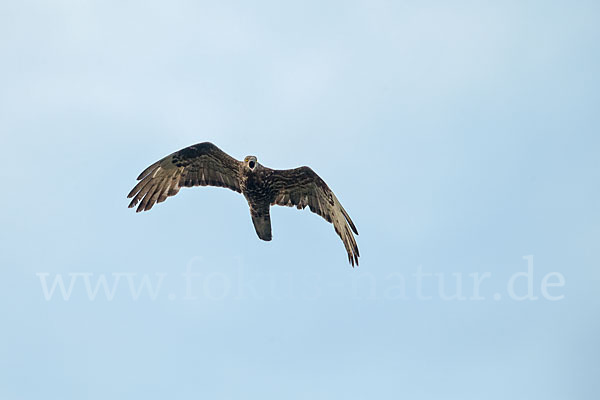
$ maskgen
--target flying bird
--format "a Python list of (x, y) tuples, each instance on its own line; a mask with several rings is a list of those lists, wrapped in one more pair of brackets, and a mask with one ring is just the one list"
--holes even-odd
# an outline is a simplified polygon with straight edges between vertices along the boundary
[(149, 166), (137, 177), (138, 183), (126, 197), (132, 198), (128, 208), (138, 206), (136, 212), (151, 210), (154, 204), (164, 202), (168, 197), (176, 195), (181, 187), (208, 186), (224, 187), (243, 194), (248, 203), (252, 220), (258, 237), (269, 242), (272, 238), (270, 215), (270, 206), (277, 205), (295, 207), (303, 210), (307, 205), (311, 211), (319, 215), (331, 223), (345, 246), (350, 264), (358, 266), (359, 251), (353, 233), (359, 235), (355, 225), (331, 189), (312, 169), (306, 166), (293, 169), (277, 170), (266, 167), (260, 164), (255, 156), (248, 156), (241, 162), (230, 156), (209, 141), (187, 147), (169, 155)]

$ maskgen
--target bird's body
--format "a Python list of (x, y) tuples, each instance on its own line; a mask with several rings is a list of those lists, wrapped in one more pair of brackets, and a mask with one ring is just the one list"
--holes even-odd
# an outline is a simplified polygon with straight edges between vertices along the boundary
[(274, 193), (271, 184), (272, 169), (262, 167), (258, 162), (253, 171), (248, 168), (242, 168), (240, 184), (242, 192), (248, 203), (253, 223), (258, 236), (263, 240), (270, 241), (272, 237), (270, 219), (270, 207), (274, 197)]
[(164, 201), (168, 197), (176, 194), (182, 186), (221, 186), (242, 193), (247, 200), (255, 230), (260, 239), (268, 241), (272, 239), (270, 212), (270, 205), (296, 206), (299, 210), (309, 206), (310, 210), (320, 215), (332, 224), (345, 245), (350, 263), (358, 265), (359, 252), (352, 232), (358, 234), (356, 227), (333, 193), (322, 179), (308, 166), (285, 170), (276, 170), (260, 165), (255, 156), (247, 156), (242, 163), (229, 156), (212, 143), (204, 142), (185, 148), (166, 157), (153, 164), (143, 171), (138, 178), (139, 182), (128, 195), (132, 200), (129, 207), (134, 207), (140, 202), (137, 211), (150, 210), (155, 203)]

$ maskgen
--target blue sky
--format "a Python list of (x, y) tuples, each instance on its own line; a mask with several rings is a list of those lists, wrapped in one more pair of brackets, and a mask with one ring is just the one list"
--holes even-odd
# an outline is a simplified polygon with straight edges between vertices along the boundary
[[(4, 189), (0, 202), (0, 311), (4, 321), (0, 336), (0, 398), (127, 399), (133, 398), (292, 399), (372, 398), (385, 399), (593, 399), (599, 390), (600, 280), (599, 146), (600, 41), (597, 2), (352, 1), (348, 2), (53, 1), (0, 2), (0, 173)], [(360, 267), (352, 269), (331, 226), (313, 213), (280, 207), (272, 209), (273, 242), (257, 239), (244, 198), (228, 190), (213, 188), (186, 189), (143, 215), (128, 209), (126, 195), (145, 166), (184, 146), (209, 140), (239, 160), (252, 153), (266, 166), (285, 169), (308, 164), (328, 182), (359, 228)]]

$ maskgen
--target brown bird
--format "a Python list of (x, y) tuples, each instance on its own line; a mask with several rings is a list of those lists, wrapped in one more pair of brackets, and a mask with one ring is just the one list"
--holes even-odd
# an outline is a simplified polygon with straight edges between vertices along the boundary
[(211, 143), (205, 142), (184, 148), (154, 163), (144, 170), (137, 178), (140, 182), (128, 193), (128, 198), (133, 198), (128, 208), (134, 207), (139, 203), (136, 212), (150, 210), (155, 203), (159, 203), (176, 194), (181, 187), (208, 186), (225, 187), (243, 194), (248, 203), (254, 227), (259, 238), (268, 241), (272, 240), (270, 214), (270, 206), (277, 205), (295, 207), (303, 210), (307, 205), (311, 211), (321, 216), (333, 225), (345, 246), (350, 264), (358, 266), (359, 251), (353, 233), (358, 235), (358, 231), (349, 216), (327, 184), (308, 166), (285, 170), (274, 170), (259, 164), (255, 156), (248, 156), (241, 162), (233, 158)]

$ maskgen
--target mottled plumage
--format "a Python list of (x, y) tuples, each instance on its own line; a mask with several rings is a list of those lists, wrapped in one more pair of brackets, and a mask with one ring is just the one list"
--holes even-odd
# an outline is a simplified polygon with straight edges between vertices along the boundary
[(262, 166), (254, 156), (248, 156), (242, 163), (228, 155), (212, 143), (204, 142), (180, 150), (160, 160), (146, 168), (138, 177), (139, 182), (129, 193), (128, 198), (133, 198), (129, 205), (130, 209), (138, 204), (137, 212), (150, 210), (154, 204), (162, 202), (168, 197), (177, 194), (181, 187), (204, 186), (212, 186), (225, 187), (243, 194), (248, 203), (255, 230), (260, 239), (268, 241), (272, 239), (269, 209), (271, 205), (292, 206), (303, 209), (307, 206), (314, 212), (333, 224), (335, 230), (344, 243), (351, 266), (358, 265), (359, 251), (353, 233), (359, 235), (356, 227), (334, 194), (324, 181), (309, 166), (286, 170), (275, 170)]

